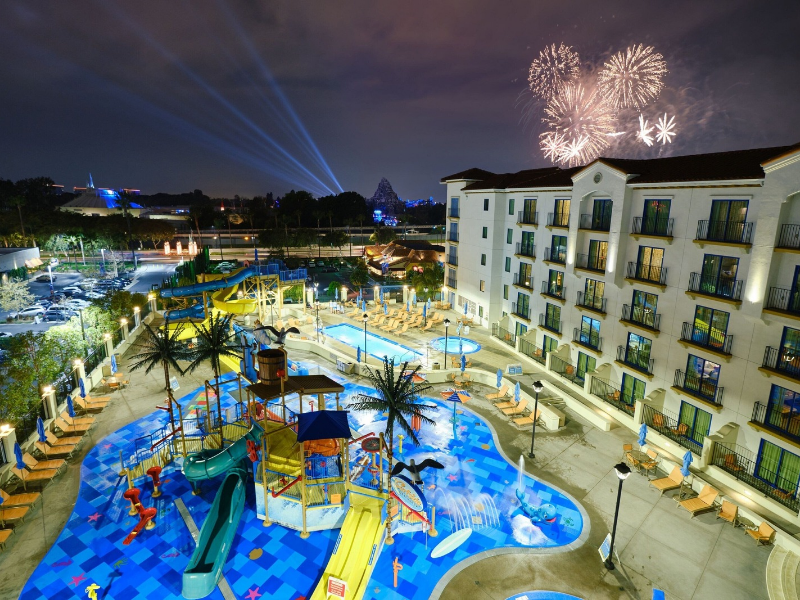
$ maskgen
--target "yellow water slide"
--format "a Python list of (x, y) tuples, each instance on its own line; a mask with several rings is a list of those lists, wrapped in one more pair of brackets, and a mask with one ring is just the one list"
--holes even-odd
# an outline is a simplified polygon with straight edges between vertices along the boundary
[(374, 565), (377, 561), (384, 531), (384, 523), (381, 517), (382, 500), (351, 493), (349, 510), (342, 527), (333, 552), (322, 576), (309, 600), (326, 600), (328, 581), (331, 576), (346, 583), (346, 600), (360, 600), (365, 593)]
[[(216, 291), (211, 294), (211, 298), (214, 308), (220, 311), (238, 315), (254, 313), (257, 309), (257, 300), (253, 298), (240, 298), (235, 297), (236, 292), (241, 284), (234, 284), (233, 286)], [(206, 275), (206, 281), (211, 281), (225, 277), (231, 277), (228, 275)], [(230, 274), (234, 275), (242, 269), (240, 269)]]

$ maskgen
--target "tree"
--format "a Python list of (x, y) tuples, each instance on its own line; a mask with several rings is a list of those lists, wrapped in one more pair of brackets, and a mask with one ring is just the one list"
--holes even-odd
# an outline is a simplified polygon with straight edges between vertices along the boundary
[(28, 306), (33, 302), (34, 296), (30, 291), (28, 280), (10, 279), (4, 284), (0, 285), (0, 308), (7, 311), (17, 311)]
[(370, 238), (373, 243), (380, 245), (387, 244), (397, 239), (397, 232), (392, 228), (378, 224)]
[(339, 248), (340, 252), (342, 247), (348, 243), (350, 236), (346, 232), (339, 230), (335, 231), (332, 231), (326, 234), (325, 239), (326, 243), (330, 246)]
[[(408, 362), (403, 363), (399, 373), (395, 374), (394, 360), (384, 359), (383, 369), (368, 370), (367, 375), (371, 386), (375, 391), (375, 395), (358, 393), (348, 408), (358, 411), (375, 411), (379, 414), (387, 414), (385, 437), (388, 448), (389, 473), (392, 469), (394, 436), (394, 430), (397, 426), (415, 446), (419, 446), (420, 442), (410, 421), (416, 416), (424, 424), (432, 426), (437, 424), (424, 413), (435, 410), (435, 406), (423, 404), (420, 397), (433, 388), (429, 383), (413, 384), (413, 376), (421, 369), (419, 364), (412, 370), (408, 370)], [(387, 522), (388, 538), (391, 538), (391, 518)]]
[(160, 366), (164, 369), (165, 386), (170, 402), (174, 401), (170, 380), (170, 368), (182, 375), (186, 372), (180, 367), (179, 362), (192, 362), (194, 354), (189, 350), (184, 342), (180, 340), (184, 327), (182, 323), (170, 330), (169, 321), (166, 321), (162, 329), (153, 329), (149, 324), (144, 323), (146, 334), (143, 340), (135, 344), (139, 352), (131, 357), (131, 370), (145, 369), (145, 373), (149, 374), (154, 368)]
[(433, 297), (436, 293), (442, 289), (444, 282), (444, 267), (438, 263), (424, 263), (407, 271), (407, 277), (416, 290), (418, 298), (427, 301), (429, 297)]
[(124, 191), (118, 195), (117, 205), (118, 203), (118, 210), (122, 210), (126, 223), (126, 241), (129, 245), (132, 232), (130, 210), (134, 203), (133, 198), (129, 192)]
[(350, 275), (350, 280), (351, 284), (359, 289), (367, 285), (369, 278), (369, 274), (366, 265), (363, 261), (359, 261), (353, 270)]
[(197, 342), (191, 352), (191, 362), (187, 368), (188, 372), (193, 372), (206, 361), (210, 361), (215, 377), (215, 390), (217, 398), (218, 417), (222, 429), (222, 422), (220, 390), (221, 357), (235, 358), (238, 362), (241, 357), (240, 348), (236, 340), (236, 334), (231, 326), (232, 314), (221, 315), (212, 313), (206, 326), (206, 322), (196, 325), (197, 337)]
[(341, 283), (335, 280), (330, 282), (327, 291), (327, 295), (331, 297), (336, 297), (337, 290), (341, 291)]
[(22, 207), (26, 205), (26, 200), (24, 196), (18, 195), (13, 197), (8, 200), (8, 204), (17, 208), (20, 223), (21, 231), (23, 238), (25, 237), (25, 231), (22, 212)]

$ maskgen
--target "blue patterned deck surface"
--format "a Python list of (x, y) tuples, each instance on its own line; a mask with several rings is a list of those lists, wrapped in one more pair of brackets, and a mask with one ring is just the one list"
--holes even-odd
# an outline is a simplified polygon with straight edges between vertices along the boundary
[[(541, 482), (524, 477), (529, 504), (551, 503), (559, 510), (555, 523), (535, 526), (521, 512), (514, 493), (518, 471), (498, 454), (488, 426), (468, 411), (458, 415), (454, 430), (451, 405), (434, 399), (436, 427), (423, 427), (419, 449), (405, 442), (401, 459), (434, 457), (446, 466), (442, 471), (424, 471), (425, 493), (429, 503), (437, 506), (436, 539), (420, 531), (398, 534), (393, 546), (384, 546), (364, 598), (379, 599), (428, 598), (435, 584), (457, 563), (480, 552), (503, 547), (555, 547), (575, 542), (584, 527), (581, 513), (571, 500)], [(154, 413), (109, 435), (87, 454), (82, 467), (82, 481), (76, 506), (64, 530), (26, 584), (21, 600), (87, 598), (87, 587), (96, 583), (99, 600), (179, 599), (183, 572), (195, 545), (173, 502), (180, 496), (200, 528), (223, 477), (203, 483), (200, 496), (194, 496), (177, 463), (168, 466), (162, 471), (163, 495), (154, 501), (149, 483), (138, 479), (144, 507), (154, 506), (159, 510), (156, 529), (142, 532), (129, 547), (121, 542), (137, 522), (137, 517), (129, 517), (123, 494), (127, 480), (119, 476), (119, 450), (128, 451), (131, 441), (162, 425), (166, 415)], [(322, 573), (339, 531), (314, 532), (304, 541), (297, 532), (277, 525), (265, 528), (255, 515), (253, 489), (250, 485), (248, 500), (224, 573), (237, 597), (255, 600), (259, 597), (292, 600), (309, 597)], [(449, 534), (468, 525), (473, 531), (465, 543), (449, 554), (432, 560), (429, 552)], [(384, 431), (383, 416), (351, 412), (351, 426), (360, 433)], [(223, 385), (222, 406), (232, 405), (235, 382)], [(398, 588), (393, 588), (391, 562), (397, 557), (404, 568), (398, 574)], [(346, 385), (347, 396), (364, 391), (335, 374), (329, 374)], [(203, 389), (186, 394), (185, 399), (196, 399)], [(55, 500), (45, 497), (44, 510)], [(209, 598), (222, 599), (217, 589)]]

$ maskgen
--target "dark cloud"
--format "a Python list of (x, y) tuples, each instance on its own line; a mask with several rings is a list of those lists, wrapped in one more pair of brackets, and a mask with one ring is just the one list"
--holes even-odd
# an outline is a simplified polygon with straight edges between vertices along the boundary
[[(90, 169), (99, 185), (135, 185), (147, 191), (178, 191), (199, 187), (212, 194), (281, 192), (293, 187), (335, 187), (284, 113), (269, 108), (281, 102), (260, 69), (263, 60), (343, 187), (370, 194), (385, 175), (403, 197), (441, 196), (439, 176), (475, 165), (494, 170), (514, 170), (545, 164), (536, 147), (538, 120), (521, 125), (527, 66), (545, 44), (563, 41), (574, 46), (584, 60), (595, 63), (632, 42), (652, 44), (665, 55), (670, 71), (661, 106), (678, 114), (680, 134), (670, 152), (691, 153), (800, 141), (800, 115), (796, 109), (800, 86), (795, 30), (800, 21), (800, 5), (794, 2), (710, 1), (643, 2), (409, 1), (403, 3), (221, 0), (49, 1), (4, 2), (0, 8), (0, 176), (16, 178), (47, 173), (66, 185), (81, 184)], [(619, 146), (618, 152), (643, 151)]]

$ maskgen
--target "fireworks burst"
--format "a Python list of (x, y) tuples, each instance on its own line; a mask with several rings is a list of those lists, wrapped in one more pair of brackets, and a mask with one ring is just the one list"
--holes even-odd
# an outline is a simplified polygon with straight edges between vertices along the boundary
[(530, 88), (534, 95), (547, 100), (562, 90), (565, 85), (577, 79), (579, 74), (580, 60), (578, 55), (572, 48), (561, 43), (557, 48), (555, 43), (541, 51), (538, 59), (534, 60), (530, 67), (528, 80)]
[(647, 105), (658, 97), (664, 86), (663, 77), (667, 72), (666, 63), (660, 53), (654, 51), (654, 47), (637, 44), (613, 55), (598, 74), (598, 82), (600, 90), (606, 100), (616, 109), (631, 108), (640, 109)]
[(649, 125), (648, 121), (640, 114), (639, 117), (639, 131), (636, 136), (644, 143), (649, 147), (653, 145), (653, 136), (651, 135), (654, 127)]
[(672, 143), (672, 138), (676, 136), (675, 127), (675, 117), (673, 116), (667, 119), (667, 115), (665, 112), (662, 118), (660, 117), (656, 126), (656, 139), (663, 144)]
[[(595, 91), (588, 91), (581, 83), (567, 83), (561, 91), (551, 97), (544, 111), (545, 115), (543, 121), (550, 129), (540, 135), (540, 145), (546, 152), (550, 148), (562, 148), (557, 161), (573, 166), (593, 160), (609, 145), (608, 136), (615, 131), (615, 118), (603, 97)], [(561, 137), (557, 141), (556, 134)]]
[(558, 133), (552, 132), (548, 132), (541, 137), (540, 142), (540, 146), (545, 157), (555, 163), (560, 161), (563, 154), (564, 154), (566, 145), (564, 136)]

